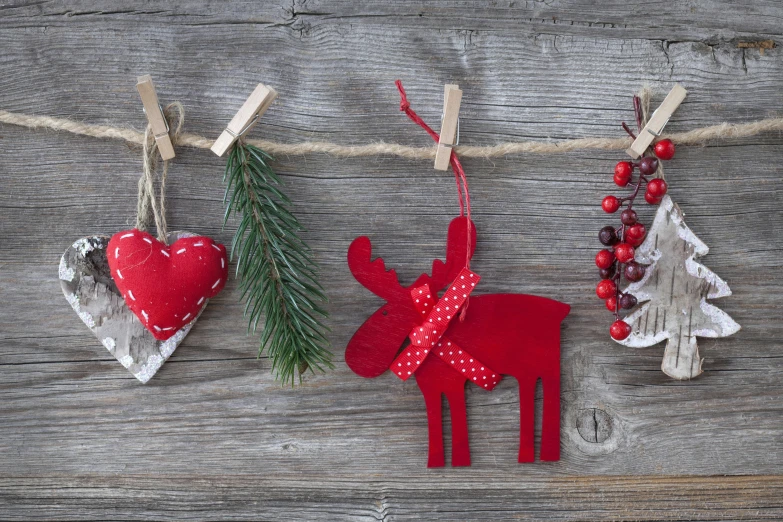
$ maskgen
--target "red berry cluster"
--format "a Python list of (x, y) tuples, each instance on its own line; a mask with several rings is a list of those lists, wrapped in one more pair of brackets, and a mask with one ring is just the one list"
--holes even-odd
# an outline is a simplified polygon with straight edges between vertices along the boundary
[(637, 282), (644, 277), (646, 266), (635, 261), (635, 248), (642, 244), (647, 231), (644, 224), (638, 222), (638, 217), (633, 205), (643, 183), (646, 183), (645, 200), (650, 204), (658, 204), (666, 193), (668, 186), (662, 178), (650, 178), (658, 169), (658, 160), (669, 160), (674, 156), (675, 146), (669, 139), (657, 141), (653, 148), (654, 154), (642, 156), (638, 162), (622, 161), (615, 166), (614, 177), (615, 184), (623, 188), (633, 183), (634, 169), (640, 170), (633, 191), (628, 197), (619, 198), (612, 195), (606, 196), (602, 202), (603, 211), (613, 214), (625, 205), (620, 215), (621, 225), (616, 228), (610, 225), (603, 227), (599, 233), (599, 241), (608, 248), (599, 251), (595, 258), (601, 279), (596, 288), (597, 297), (605, 300), (606, 306), (615, 316), (615, 322), (611, 325), (610, 334), (615, 340), (623, 340), (631, 334), (631, 327), (620, 318), (619, 309), (631, 309), (637, 304), (637, 300), (633, 295), (621, 292), (618, 286), (622, 276), (629, 282)]

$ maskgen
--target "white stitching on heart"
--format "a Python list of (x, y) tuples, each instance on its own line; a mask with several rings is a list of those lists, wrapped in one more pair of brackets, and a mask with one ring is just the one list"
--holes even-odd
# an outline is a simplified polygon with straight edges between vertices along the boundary
[(152, 241), (148, 238), (144, 237), (146, 238), (143, 238), (144, 241), (150, 244), (152, 244)]
[(177, 254), (181, 254), (185, 252), (186, 250), (187, 249), (183, 248), (181, 249), (176, 252)]
[(133, 233), (129, 233), (121, 236), (120, 239), (124, 239), (128, 237), (134, 237), (134, 235)]
[(221, 281), (221, 279), (218, 279), (212, 286), (211, 288), (213, 289), (217, 287)]
[(119, 269), (116, 270), (116, 271), (119, 278), (122, 279), (123, 279), (123, 277)]
[(170, 257), (169, 253), (164, 250), (161, 250), (161, 253), (167, 257)]
[(136, 299), (133, 295), (131, 290), (128, 290), (128, 295), (129, 295), (131, 299), (135, 301)]

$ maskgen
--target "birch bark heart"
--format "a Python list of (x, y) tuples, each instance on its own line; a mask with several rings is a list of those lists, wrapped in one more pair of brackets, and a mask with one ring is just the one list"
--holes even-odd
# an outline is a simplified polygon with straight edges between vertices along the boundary
[[(59, 267), (59, 277), (65, 297), (82, 320), (109, 352), (142, 383), (146, 383), (159, 369), (185, 337), (197, 320), (200, 313), (173, 336), (165, 341), (156, 340), (127, 306), (111, 277), (107, 259), (107, 248), (110, 236), (95, 235), (77, 240), (62, 256)], [(169, 244), (181, 238), (196, 236), (187, 232), (170, 232), (167, 237)]]

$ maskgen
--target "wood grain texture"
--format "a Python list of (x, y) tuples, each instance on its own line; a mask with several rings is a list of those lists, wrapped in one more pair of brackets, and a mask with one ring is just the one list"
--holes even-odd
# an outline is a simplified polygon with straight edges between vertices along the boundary
[[(599, 200), (615, 188), (610, 178), (617, 153), (594, 152), (465, 161), (479, 235), (473, 269), (482, 275), (482, 293), (513, 292), (544, 295), (573, 305), (562, 338), (562, 443), (560, 462), (518, 465), (518, 384), (507, 378), (491, 394), (467, 391), (472, 468), (425, 470), (426, 416), (417, 388), (388, 374), (373, 380), (358, 379), (342, 362), (349, 337), (380, 302), (354, 282), (345, 263), (346, 248), (356, 235), (367, 234), (407, 285), (444, 252), (446, 227), (458, 209), (451, 176), (434, 170), (431, 163), (384, 157), (340, 160), (323, 156), (280, 157), (276, 165), (325, 275), (336, 371), (307, 378), (293, 390), (273, 383), (267, 359), (255, 360), (258, 337), (248, 336), (234, 280), (213, 300), (187, 338), (152, 380), (142, 387), (87, 331), (61, 296), (56, 266), (62, 252), (80, 236), (124, 229), (133, 222), (142, 152), (125, 144), (0, 125), (0, 511), (1, 519), (320, 519), (751, 520), (783, 518), (783, 376), (780, 257), (783, 246), (781, 135), (681, 148), (667, 167), (670, 194), (686, 214), (687, 225), (711, 248), (706, 264), (730, 284), (734, 294), (718, 304), (744, 328), (729, 338), (700, 341), (707, 372), (692, 382), (674, 382), (659, 370), (664, 345), (639, 351), (616, 345), (606, 334), (611, 318), (594, 296), (596, 232), (608, 222)], [(746, 41), (781, 40), (783, 8), (777, 1), (697, 0), (659, 4), (639, 0), (520, 2), (244, 2), (12, 2), (0, 7), (0, 106), (7, 110), (74, 118), (94, 123), (145, 126), (134, 83), (138, 74), (152, 74), (162, 103), (184, 102), (187, 131), (217, 137), (256, 84), (263, 81), (281, 93), (251, 135), (288, 142), (317, 139), (349, 144), (378, 140), (428, 146), (431, 139), (399, 113), (394, 79), (402, 78), (415, 111), (436, 128), (441, 114), (443, 83), (458, 83), (463, 91), (460, 143), (476, 145), (513, 140), (623, 135), (618, 121), (634, 119), (630, 95), (647, 81), (662, 95), (677, 81), (690, 91), (667, 131), (783, 114), (783, 53), (779, 46), (764, 51), (740, 45)], [(168, 180), (169, 224), (229, 242), (234, 223), (221, 230), (224, 161), (208, 151), (178, 149)]]

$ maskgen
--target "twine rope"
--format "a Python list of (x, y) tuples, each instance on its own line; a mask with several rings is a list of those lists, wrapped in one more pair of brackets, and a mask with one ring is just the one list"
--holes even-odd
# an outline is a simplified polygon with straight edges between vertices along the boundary
[[(419, 160), (434, 160), (436, 147), (417, 147), (381, 142), (355, 146), (315, 141), (295, 143), (283, 143), (265, 140), (248, 140), (247, 143), (258, 147), (273, 155), (295, 155), (322, 154), (344, 158), (387, 155)], [(530, 154), (554, 154), (585, 150), (625, 150), (633, 141), (627, 137), (615, 138), (583, 138), (554, 141), (533, 141), (509, 142), (488, 146), (458, 146), (453, 149), (463, 158), (497, 158), (509, 155)], [(35, 129), (49, 129), (98, 138), (119, 139), (133, 144), (144, 145), (146, 133), (126, 128), (89, 124), (67, 119), (18, 113), (0, 110), (0, 122)], [(666, 134), (661, 137), (670, 139), (678, 145), (703, 145), (717, 139), (734, 139), (755, 136), (763, 133), (783, 131), (783, 118), (769, 118), (746, 123), (734, 124), (725, 123), (698, 128), (685, 132)], [(177, 145), (209, 150), (214, 140), (191, 133), (181, 133), (177, 138)]]
[[(155, 176), (157, 169), (159, 155), (158, 148), (152, 128), (149, 124), (144, 132), (143, 151), (143, 172), (138, 183), (137, 211), (136, 228), (140, 230), (147, 230), (154, 222), (157, 232), (158, 240), (167, 245), (167, 229), (165, 199), (166, 181), (168, 172), (169, 162), (164, 160), (159, 183), (159, 198), (155, 197)], [(184, 108), (180, 102), (173, 102), (164, 108), (164, 115), (171, 129), (170, 136), (173, 144), (177, 145), (181, 129), (184, 123)]]

